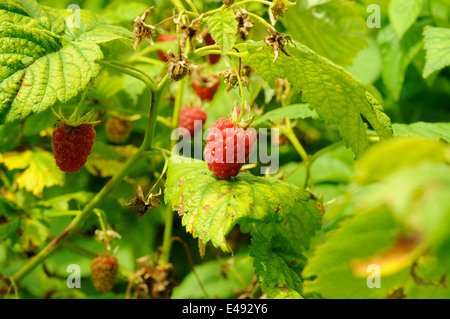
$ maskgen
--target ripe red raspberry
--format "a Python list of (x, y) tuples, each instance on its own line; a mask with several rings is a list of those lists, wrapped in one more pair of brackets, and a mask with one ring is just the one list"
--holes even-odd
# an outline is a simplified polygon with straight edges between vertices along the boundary
[(119, 266), (116, 258), (112, 256), (96, 256), (91, 263), (91, 276), (93, 284), (96, 290), (100, 292), (106, 292), (112, 289), (116, 280), (117, 275)]
[(220, 78), (216, 76), (212, 75), (207, 75), (209, 76), (201, 76), (193, 80), (192, 86), (195, 91), (202, 101), (211, 101), (217, 91), (220, 84)]
[(129, 136), (132, 131), (133, 122), (125, 120), (116, 117), (112, 117), (107, 120), (105, 127), (107, 137), (109, 141), (119, 144), (125, 141)]
[(56, 161), (56, 165), (64, 172), (77, 172), (84, 166), (91, 152), (94, 142), (96, 134), (92, 124), (83, 124), (76, 126), (70, 126), (61, 122), (53, 133), (52, 141), (54, 156)]
[[(219, 54), (211, 54), (207, 56), (205, 56), (202, 58), (206, 61), (208, 60), (206, 59), (208, 56), (209, 63), (212, 65), (217, 64), (220, 59), (221, 55)], [(216, 43), (209, 32), (204, 38), (206, 46), (207, 45), (212, 45), (216, 44)]]
[[(177, 37), (173, 35), (167, 34), (162, 34), (157, 38), (157, 42), (168, 42), (177, 41)], [(160, 50), (158, 50), (157, 53), (161, 61), (168, 62), (169, 60), (168, 56), (167, 55), (164, 51)]]
[[(206, 112), (200, 108), (196, 107), (183, 107), (180, 109), (179, 120), (179, 128), (186, 128), (189, 132), (192, 138), (197, 131), (201, 131), (202, 126), (206, 122), (207, 116)], [(201, 121), (201, 127), (199, 122), (194, 122), (196, 121)]]
[(248, 159), (253, 150), (256, 140), (256, 135), (254, 129), (244, 129), (240, 127), (233, 122), (225, 118), (219, 118), (211, 127), (207, 138), (207, 142), (204, 153), (209, 170), (217, 177), (221, 179), (226, 179), (238, 175), (241, 168)]

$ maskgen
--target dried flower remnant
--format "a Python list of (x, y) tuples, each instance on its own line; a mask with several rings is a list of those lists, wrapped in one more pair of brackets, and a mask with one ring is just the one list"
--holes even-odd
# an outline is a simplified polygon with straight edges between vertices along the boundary
[(200, 43), (204, 42), (203, 41), (203, 35), (200, 27), (200, 23), (203, 16), (203, 13), (197, 18), (192, 20), (191, 22), (187, 24), (183, 23), (180, 19), (180, 15), (173, 14), (173, 19), (174, 23), (178, 26), (179, 29), (182, 34), (180, 40), (181, 50), (183, 50), (185, 46), (186, 40), (189, 40), (191, 44), (191, 47), (193, 47), (192, 41), (195, 40)]
[[(226, 92), (228, 92), (232, 89), (238, 86), (239, 81), (236, 72), (231, 68), (230, 68), (218, 74), (224, 77), (224, 83), (228, 83), (228, 85), (226, 89)], [(246, 66), (242, 68), (241, 67), (240, 78), (243, 86), (249, 88), (249, 81), (248, 77), (252, 69), (250, 66)]]
[(145, 11), (142, 16), (137, 16), (134, 21), (133, 29), (133, 33), (136, 38), (135, 42), (133, 46), (134, 50), (136, 50), (138, 46), (144, 38), (146, 40), (151, 44), (149, 45), (154, 45), (153, 37), (156, 36), (156, 27), (153, 26), (145, 23), (145, 21), (147, 17), (151, 12), (154, 8), (154, 6), (152, 6)]
[(196, 67), (190, 61), (187, 56), (181, 53), (178, 55), (176, 55), (170, 50), (167, 52), (169, 60), (168, 72), (169, 76), (172, 80), (178, 81), (182, 79), (187, 75), (190, 75)]
[(287, 12), (289, 7), (291, 7), (295, 5), (297, 3), (293, 3), (286, 0), (274, 0), (269, 8), (269, 17), (272, 25), (275, 25), (278, 17), (283, 17), (285, 12)]
[(250, 17), (248, 13), (245, 9), (240, 9), (236, 14), (236, 18), (238, 22), (238, 33), (240, 37), (243, 41), (247, 40), (248, 35), (250, 30), (253, 28), (254, 24), (250, 21)]
[(279, 51), (283, 52), (286, 56), (290, 56), (290, 54), (284, 48), (287, 43), (290, 42), (296, 47), (292, 40), (290, 36), (276, 32), (267, 36), (264, 40), (264, 41), (268, 46), (272, 47), (272, 52), (275, 56), (273, 62), (274, 64), (277, 59), (279, 54)]
[(138, 219), (141, 220), (144, 215), (149, 209), (154, 208), (159, 206), (160, 202), (160, 196), (162, 195), (161, 188), (157, 194), (153, 194), (151, 193), (146, 197), (144, 198), (143, 192), (141, 186), (138, 186), (135, 197), (131, 199), (129, 203), (126, 203), (127, 206), (132, 207), (138, 212)]

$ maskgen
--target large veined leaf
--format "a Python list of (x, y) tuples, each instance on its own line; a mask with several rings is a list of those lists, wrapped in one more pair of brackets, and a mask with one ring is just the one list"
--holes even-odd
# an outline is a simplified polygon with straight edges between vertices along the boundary
[(236, 40), (237, 28), (238, 24), (233, 10), (231, 8), (227, 8), (217, 12), (206, 18), (207, 24), (212, 37), (221, 48), (223, 54), (233, 47)]
[(389, 15), (390, 21), (396, 33), (398, 39), (401, 40), (406, 31), (411, 27), (418, 17), (424, 4), (425, 0), (392, 0), (389, 5)]
[(254, 226), (251, 233), (253, 238), (250, 253), (254, 260), (253, 262), (258, 279), (262, 287), (263, 293), (266, 293), (268, 298), (303, 298), (301, 284), (302, 282), (301, 275), (306, 259), (302, 253), (303, 249), (308, 250), (311, 238), (322, 225), (322, 217), (314, 201), (308, 201), (302, 203), (297, 209), (285, 215), (285, 220), (281, 223), (272, 222), (267, 224), (259, 224)]
[(410, 124), (401, 124), (397, 123), (393, 124), (393, 128), (395, 136), (405, 136), (424, 137), (428, 137), (432, 139), (442, 139), (450, 143), (450, 123), (435, 123), (418, 122)]
[(98, 44), (129, 37), (130, 33), (124, 29), (112, 26), (102, 25), (94, 14), (84, 10), (77, 10), (71, 13), (41, 6), (32, 0), (21, 1), (11, 0), (5, 0), (0, 3), (0, 124), (6, 123), (22, 119), (32, 112), (38, 113), (53, 105), (57, 102), (65, 103), (86, 88), (91, 79), (97, 76), (100, 70), (100, 66), (94, 62), (103, 58), (103, 52)]
[(282, 237), (276, 238), (268, 238), (260, 232), (256, 231), (252, 233), (252, 244), (250, 254), (254, 259), (253, 263), (258, 280), (261, 284), (263, 293), (267, 294), (267, 297), (271, 299), (302, 299), (302, 280), (300, 275), (306, 260), (299, 250), (294, 251), (290, 251), (284, 246), (278, 243), (284, 239)]
[(450, 65), (450, 28), (437, 28), (429, 26), (426, 26), (424, 30), (424, 47), (426, 51), (426, 62), (423, 74), (424, 77), (428, 77), (430, 74), (447, 66)]
[(316, 6), (306, 10), (302, 9), (300, 5), (293, 6), (286, 14), (287, 18), (283, 20), (283, 24), (287, 26), (288, 32), (293, 38), (307, 46), (323, 56), (331, 60), (339, 65), (346, 66), (351, 65), (353, 60), (361, 49), (368, 46), (366, 39), (366, 23), (359, 13), (359, 11), (354, 3), (348, 2), (333, 1), (325, 4)]
[(423, 23), (417, 23), (404, 35), (401, 41), (398, 40), (395, 31), (391, 25), (385, 27), (381, 29), (378, 35), (377, 41), (379, 45), (383, 64), (382, 77), (383, 81), (387, 88), (393, 96), (395, 100), (398, 100), (402, 89), (405, 77), (405, 73), (407, 68), (415, 56), (418, 54), (422, 47), (422, 31)]
[(362, 116), (369, 122), (382, 139), (388, 138), (392, 136), (389, 118), (383, 113), (380, 105), (374, 105), (376, 100), (368, 94), (365, 84), (357, 80), (347, 71), (299, 43), (295, 42), (296, 48), (289, 44), (285, 48), (290, 56), (280, 53), (275, 63), (273, 63), (273, 55), (270, 48), (261, 43), (252, 43), (248, 45), (249, 55), (245, 58), (245, 62), (252, 65), (263, 78), (274, 88), (276, 78), (286, 78), (295, 89), (302, 91), (305, 101), (326, 123), (337, 125), (347, 147), (349, 147), (358, 155), (362, 154), (368, 146), (368, 142), (365, 125), (361, 117)]
[[(209, 171), (205, 162), (177, 156), (172, 156), (168, 169), (165, 193), (165, 201), (182, 216), (182, 223), (188, 232), (202, 240), (205, 244), (210, 241), (215, 247), (219, 247), (224, 251), (230, 252), (231, 250), (226, 241), (226, 236), (236, 224), (259, 222), (257, 223), (282, 222), (286, 215), (295, 210), (301, 210), (305, 207), (310, 207), (309, 203), (317, 201), (309, 193), (295, 186), (274, 178), (256, 177), (248, 173), (241, 173), (236, 177), (229, 180), (219, 180)], [(311, 228), (316, 227), (317, 223), (311, 218)], [(313, 205), (314, 213), (318, 213), (318, 209)], [(305, 214), (312, 214), (308, 211), (301, 211)]]

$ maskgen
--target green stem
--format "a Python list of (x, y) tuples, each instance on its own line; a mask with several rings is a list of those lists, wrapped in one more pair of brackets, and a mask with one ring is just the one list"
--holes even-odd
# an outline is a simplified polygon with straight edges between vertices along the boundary
[(303, 184), (303, 188), (305, 188), (308, 182), (308, 180), (311, 180), (311, 187), (313, 187), (311, 176), (311, 171), (310, 169), (311, 165), (310, 156), (308, 155), (295, 134), (292, 128), (290, 119), (286, 118), (286, 127), (283, 133), (285, 134), (292, 144), (302, 159), (305, 164), (306, 168), (306, 172), (305, 179)]
[(245, 1), (241, 1), (234, 4), (235, 6), (239, 6), (247, 3), (260, 3), (271, 6), (272, 4), (272, 2), (261, 0), (243, 0)]
[[(205, 50), (197, 53), (197, 56), (202, 56), (212, 54), (222, 55), (222, 51), (220, 50)], [(225, 53), (225, 54), (229, 56), (239, 57), (240, 58), (248, 56), (248, 52), (236, 53), (238, 52), (229, 51)]]
[(103, 66), (107, 67), (111, 69), (131, 76), (140, 80), (146, 84), (148, 88), (152, 91), (156, 90), (157, 86), (157, 84), (155, 80), (149, 75), (143, 71), (128, 65), (123, 65), (119, 63), (108, 61), (97, 61), (97, 63)]
[[(165, 217), (164, 234), (163, 236), (162, 251), (160, 259), (163, 266), (169, 262), (172, 243), (171, 236), (172, 238), (172, 231), (174, 214), (172, 208), (168, 205), (167, 210)], [(179, 81), (173, 114), (172, 121), (172, 129), (176, 129), (178, 126), (179, 115), (183, 100), (183, 95), (185, 83), (185, 79), (181, 79), (183, 80)], [(175, 146), (176, 142), (174, 139), (171, 143), (171, 149)]]
[(265, 20), (259, 16), (251, 12), (248, 12), (248, 15), (259, 21), (261, 23), (272, 33), (277, 33), (277, 30)]

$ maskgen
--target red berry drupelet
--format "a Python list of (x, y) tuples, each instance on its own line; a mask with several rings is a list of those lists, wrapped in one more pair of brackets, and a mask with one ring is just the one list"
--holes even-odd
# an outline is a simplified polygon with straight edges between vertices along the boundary
[[(198, 107), (183, 107), (180, 109), (179, 120), (179, 128), (186, 128), (189, 132), (192, 138), (197, 131), (201, 131), (202, 127), (206, 121), (207, 117), (207, 113), (202, 109)], [(199, 122), (194, 122), (197, 121), (201, 121), (201, 126)]]
[(100, 292), (106, 292), (112, 289), (116, 280), (117, 275), (119, 266), (116, 258), (112, 256), (103, 256), (101, 255), (94, 258), (91, 263), (91, 276), (93, 284), (96, 290)]
[(64, 172), (77, 172), (84, 166), (91, 152), (94, 142), (96, 134), (92, 124), (83, 124), (76, 126), (72, 126), (62, 123), (60, 123), (53, 133), (52, 141), (54, 156), (56, 161), (56, 165)]
[(252, 152), (256, 141), (256, 135), (254, 129), (245, 129), (240, 127), (231, 120), (224, 118), (219, 118), (211, 127), (207, 138), (207, 142), (204, 153), (209, 170), (217, 177), (221, 179), (228, 179), (238, 174), (241, 168), (248, 159)]

